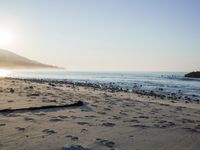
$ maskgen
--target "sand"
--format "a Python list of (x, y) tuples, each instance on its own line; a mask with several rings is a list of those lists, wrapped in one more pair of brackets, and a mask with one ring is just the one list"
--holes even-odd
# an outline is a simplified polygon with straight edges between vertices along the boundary
[(113, 93), (108, 91), (96, 90), (90, 87), (77, 86), (73, 86), (69, 84), (51, 84), (44, 82), (27, 81), (16, 79), (10, 79), (0, 78), (0, 110), (5, 109), (11, 109), (35, 107), (54, 105), (60, 105), (71, 104), (78, 101), (83, 101), (85, 105), (77, 107), (43, 109), (33, 111), (29, 110), (10, 113), (0, 113), (0, 150), (60, 150), (64, 147), (73, 145), (78, 145), (93, 150), (197, 150), (200, 146), (200, 104), (194, 103), (184, 103), (184, 101), (177, 101), (166, 99), (162, 100), (156, 97), (150, 97), (133, 93), (117, 92)]

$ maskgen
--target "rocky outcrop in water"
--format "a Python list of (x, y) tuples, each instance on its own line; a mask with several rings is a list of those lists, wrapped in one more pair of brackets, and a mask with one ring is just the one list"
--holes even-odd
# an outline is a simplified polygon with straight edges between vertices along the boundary
[(200, 71), (195, 71), (197, 72), (191, 72), (187, 74), (185, 74), (185, 77), (196, 78), (200, 78)]

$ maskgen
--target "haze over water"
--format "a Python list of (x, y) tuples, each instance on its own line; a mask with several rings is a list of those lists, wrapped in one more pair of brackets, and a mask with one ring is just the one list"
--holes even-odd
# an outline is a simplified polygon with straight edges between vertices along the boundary
[(169, 0), (165, 1), (159, 0), (86, 0), (77, 0), (73, 1), (67, 0), (35, 0), (31, 1), (23, 0), (0, 0), (0, 49), (6, 49), (18, 54), (43, 63), (67, 68), (68, 70), (89, 71), (178, 71), (189, 72), (195, 70), (200, 70), (200, 53), (199, 49), (200, 35), (200, 18), (199, 20), (200, 11), (199, 7), (200, 1), (196, 0)]

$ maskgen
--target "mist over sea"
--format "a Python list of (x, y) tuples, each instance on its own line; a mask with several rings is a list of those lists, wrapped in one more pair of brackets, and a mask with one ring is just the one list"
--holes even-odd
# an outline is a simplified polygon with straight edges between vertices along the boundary
[(23, 71), (13, 71), (7, 76), (15, 78), (34, 79), (40, 79), (59, 80), (63, 80), (72, 82), (77, 83), (89, 83), (98, 84), (102, 86), (108, 86), (112, 85), (113, 87), (117, 87), (128, 91), (128, 92), (151, 93), (155, 93), (158, 95), (162, 95), (168, 97), (172, 97), (176, 99), (182, 99), (200, 101), (200, 79), (184, 78), (184, 72), (72, 72), (64, 70), (53, 70), (43, 71), (39, 70), (35, 71), (30, 71), (32, 70), (27, 71)]

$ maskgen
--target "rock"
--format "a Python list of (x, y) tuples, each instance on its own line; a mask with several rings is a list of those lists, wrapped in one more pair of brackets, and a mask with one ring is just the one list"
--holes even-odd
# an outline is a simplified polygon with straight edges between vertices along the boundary
[(12, 100), (8, 100), (8, 103), (15, 102)]
[(200, 78), (200, 71), (195, 71), (197, 72), (191, 72), (187, 74), (185, 74), (185, 77), (196, 78)]
[(5, 126), (7, 124), (3, 123), (0, 123), (0, 126)]
[(150, 91), (149, 95), (152, 96), (157, 96), (157, 95), (154, 91)]
[(48, 85), (54, 87), (56, 85), (52, 83), (48, 83)]
[(190, 102), (186, 100), (185, 103), (189, 103)]
[(80, 145), (73, 145), (69, 147), (66, 146), (62, 147), (62, 150), (90, 150), (87, 148), (85, 148)]
[(10, 93), (14, 93), (16, 91), (12, 88), (10, 88)]
[(33, 86), (29, 86), (29, 89), (33, 89)]

